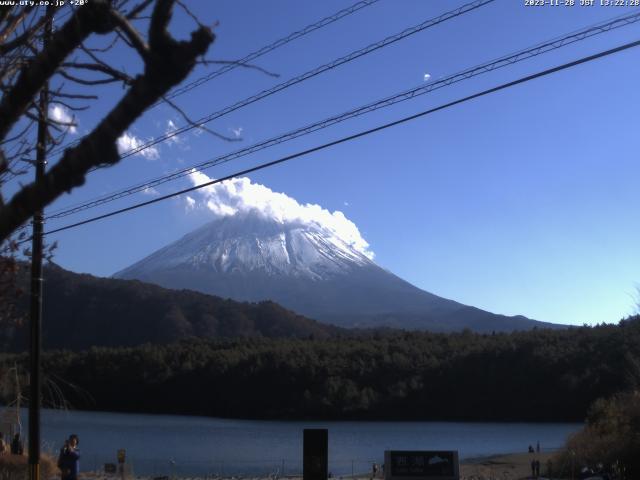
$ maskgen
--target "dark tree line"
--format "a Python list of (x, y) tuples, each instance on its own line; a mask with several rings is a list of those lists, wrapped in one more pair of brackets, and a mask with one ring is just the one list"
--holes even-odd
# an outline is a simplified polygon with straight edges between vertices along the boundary
[[(56, 381), (75, 408), (154, 413), (174, 413), (247, 418), (417, 419), (555, 421), (582, 421), (594, 400), (634, 387), (638, 381), (637, 365), (640, 358), (640, 316), (613, 325), (557, 330), (537, 330), (508, 334), (482, 335), (469, 332), (445, 334), (394, 331), (320, 339), (277, 339), (255, 338), (221, 341), (193, 339), (167, 345), (146, 345), (130, 348), (94, 348), (78, 353), (66, 351), (49, 352), (44, 358), (45, 372)], [(2, 363), (27, 362), (23, 355), (4, 355)]]
[[(49, 349), (83, 350), (93, 346), (126, 347), (149, 343), (170, 343), (186, 337), (213, 338), (236, 338), (253, 336), (276, 337), (310, 337), (324, 338), (345, 330), (303, 317), (272, 302), (249, 303), (230, 300), (186, 290), (172, 290), (137, 281), (102, 278), (70, 272), (50, 264), (44, 273), (43, 347)], [(28, 323), (17, 321), (21, 318), (28, 318), (29, 306), (29, 295), (23, 295), (5, 305), (12, 305), (13, 314), (0, 331), (0, 351), (25, 351), (28, 347)], [(29, 288), (28, 269), (24, 263), (17, 263), (16, 267), (21, 268), (16, 286), (26, 292)], [(0, 275), (0, 292), (2, 288), (2, 275)]]

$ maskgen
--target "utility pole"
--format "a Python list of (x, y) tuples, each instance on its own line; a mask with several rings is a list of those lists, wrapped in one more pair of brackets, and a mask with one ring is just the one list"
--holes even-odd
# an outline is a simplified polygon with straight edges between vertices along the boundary
[[(34, 214), (33, 221), (31, 274), (30, 331), (29, 362), (30, 371), (29, 394), (29, 435), (28, 448), (29, 480), (40, 480), (40, 420), (41, 398), (41, 327), (42, 305), (42, 289), (43, 227), (44, 221), (42, 208)], [(46, 165), (49, 86), (47, 81), (40, 92), (38, 104), (38, 128), (37, 135), (35, 177), (36, 184), (43, 181)], [(51, 36), (53, 12), (52, 7), (47, 7), (46, 13), (47, 17), (43, 38), (43, 51), (47, 48)]]

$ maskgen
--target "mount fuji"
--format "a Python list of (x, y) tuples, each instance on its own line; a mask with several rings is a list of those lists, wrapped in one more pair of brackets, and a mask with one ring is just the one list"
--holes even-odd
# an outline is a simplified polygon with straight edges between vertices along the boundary
[(345, 327), (386, 327), (440, 331), (454, 331), (466, 328), (481, 332), (524, 330), (536, 327), (558, 327), (558, 325), (535, 321), (522, 316), (510, 317), (491, 313), (431, 294), (416, 287), (377, 265), (367, 254), (339, 236), (331, 229), (316, 222), (282, 221), (251, 209), (218, 218), (114, 275), (123, 279), (136, 279), (175, 289), (188, 289), (241, 301), (271, 300), (310, 318)]

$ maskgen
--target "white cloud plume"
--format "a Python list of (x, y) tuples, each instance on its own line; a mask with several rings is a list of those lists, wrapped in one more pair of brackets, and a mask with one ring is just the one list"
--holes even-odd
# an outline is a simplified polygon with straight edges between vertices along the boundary
[[(125, 132), (117, 141), (117, 145), (119, 153), (122, 154), (134, 149), (136, 149), (143, 145), (145, 142), (129, 132)], [(155, 160), (159, 158), (159, 150), (154, 146), (150, 146), (135, 153), (135, 154), (143, 157), (149, 160)]]
[(58, 125), (63, 129), (67, 129), (69, 133), (75, 134), (77, 130), (75, 123), (77, 123), (74, 118), (69, 112), (67, 108), (61, 105), (57, 104), (53, 104), (49, 106), (48, 115), (50, 119), (64, 125)]
[[(165, 134), (170, 135), (174, 133), (178, 128), (174, 122), (170, 119), (167, 122), (167, 128), (165, 132)], [(170, 144), (179, 144), (183, 143), (183, 138), (179, 135), (174, 135), (167, 138), (167, 142)]]
[(431, 77), (432, 76), (428, 73), (425, 73), (424, 76), (424, 81), (428, 81)]
[(161, 194), (154, 188), (152, 187), (146, 187), (141, 193), (145, 195), (153, 196), (157, 196)]
[[(345, 217), (341, 211), (331, 212), (316, 204), (302, 204), (285, 194), (276, 192), (263, 185), (251, 182), (250, 178), (242, 177), (204, 187), (196, 191), (202, 199), (202, 205), (219, 217), (246, 213), (255, 212), (284, 224), (315, 225), (328, 229), (344, 242), (372, 259), (374, 254), (354, 223)], [(193, 170), (190, 174), (190, 179), (195, 186), (212, 181), (206, 174)], [(196, 208), (196, 201), (190, 197), (186, 197), (188, 207)]]

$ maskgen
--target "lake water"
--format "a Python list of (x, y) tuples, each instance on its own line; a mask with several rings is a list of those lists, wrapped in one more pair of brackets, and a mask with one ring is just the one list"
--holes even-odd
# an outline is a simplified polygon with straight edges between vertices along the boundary
[[(164, 415), (150, 415), (92, 412), (44, 410), (42, 416), (42, 434), (44, 450), (58, 452), (63, 441), (71, 432), (80, 435), (81, 463), (82, 470), (101, 469), (105, 463), (115, 463), (117, 449), (126, 448), (128, 461), (137, 475), (265, 475), (276, 472), (286, 475), (301, 472), (303, 428), (329, 428), (329, 470), (336, 476), (370, 471), (373, 462), (382, 463), (384, 449), (427, 450), (431, 449), (458, 450), (461, 459), (501, 453), (522, 452), (539, 441), (543, 451), (561, 447), (569, 434), (580, 429), (582, 425), (573, 423), (463, 423), (447, 422), (259, 421)], [(26, 411), (23, 411), (23, 429), (26, 433)]]

